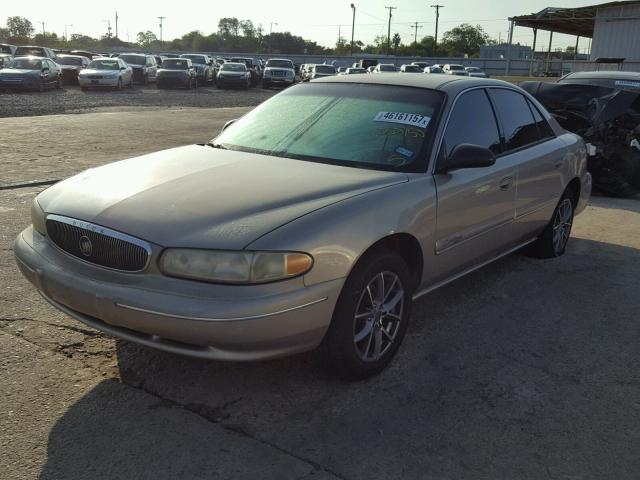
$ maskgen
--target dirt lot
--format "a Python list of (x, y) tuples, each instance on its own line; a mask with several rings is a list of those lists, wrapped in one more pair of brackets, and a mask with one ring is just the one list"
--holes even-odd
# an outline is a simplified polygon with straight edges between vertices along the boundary
[(0, 477), (56, 479), (174, 478), (383, 479), (401, 478), (466, 479), (636, 479), (640, 470), (640, 274), (640, 201), (596, 198), (577, 220), (566, 256), (544, 262), (517, 255), (510, 256), (418, 300), (404, 345), (389, 370), (366, 382), (347, 384), (326, 377), (313, 353), (270, 362), (238, 364), (199, 361), (159, 352), (104, 336), (52, 309), (18, 273), (11, 250), (12, 240), (28, 223), (29, 203), (42, 187), (6, 188), (8, 184), (62, 177), (92, 166), (152, 150), (210, 139), (225, 121), (242, 113), (242, 109), (193, 109), (161, 111), (151, 109), (123, 114), (101, 113), (0, 120), (0, 130), (8, 139), (26, 132), (40, 141), (0, 147), (0, 179), (6, 186), (0, 193), (0, 409)]
[(258, 87), (246, 91), (239, 89), (219, 90), (212, 86), (202, 87), (196, 90), (170, 89), (158, 90), (154, 84), (147, 86), (135, 85), (132, 90), (127, 89), (116, 91), (108, 89), (83, 92), (78, 86), (68, 85), (62, 90), (48, 90), (42, 93), (32, 92), (7, 93), (0, 91), (0, 117), (33, 116), (94, 111), (107, 107), (122, 109), (131, 109), (137, 107), (173, 108), (180, 107), (232, 107), (255, 106), (274, 94), (276, 90), (264, 90)]

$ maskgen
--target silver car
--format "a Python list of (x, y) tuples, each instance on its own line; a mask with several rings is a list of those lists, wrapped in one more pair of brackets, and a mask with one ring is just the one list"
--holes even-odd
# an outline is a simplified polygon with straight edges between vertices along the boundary
[(91, 61), (87, 67), (78, 73), (78, 81), (83, 92), (91, 88), (102, 88), (106, 87), (120, 90), (124, 87), (133, 88), (133, 75), (132, 68), (120, 58), (100, 57), (96, 57)]
[(586, 148), (581, 138), (562, 129), (535, 99), (513, 84), (494, 80), (423, 75), (380, 74), (368, 76), (335, 76), (291, 87), (227, 126), (211, 143), (176, 148), (91, 169), (56, 184), (38, 195), (32, 205), (32, 224), (17, 237), (14, 249), (20, 269), (51, 304), (86, 324), (121, 338), (174, 353), (219, 360), (258, 360), (310, 350), (321, 345), (332, 371), (347, 379), (361, 379), (377, 373), (389, 363), (403, 340), (415, 299), (498, 258), (523, 248), (540, 257), (558, 257), (565, 252), (574, 216), (585, 208), (591, 192), (591, 179), (586, 170)]

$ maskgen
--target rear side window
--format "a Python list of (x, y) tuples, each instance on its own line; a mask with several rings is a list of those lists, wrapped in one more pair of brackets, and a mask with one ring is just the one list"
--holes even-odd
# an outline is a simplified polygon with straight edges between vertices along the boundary
[(534, 106), (529, 100), (528, 103), (533, 114), (536, 124), (538, 128), (540, 139), (546, 139), (550, 138), (555, 137), (555, 133), (547, 121), (541, 114), (535, 105)]
[(494, 102), (496, 109), (503, 131), (506, 150), (510, 151), (525, 147), (540, 140), (537, 125), (527, 101), (523, 95), (514, 91), (503, 89), (491, 89), (491, 96)]
[(490, 149), (495, 154), (499, 154), (501, 150), (501, 142), (493, 109), (484, 90), (478, 89), (464, 94), (459, 98), (449, 119), (444, 139), (444, 155), (449, 155), (457, 145), (466, 143), (476, 145)]

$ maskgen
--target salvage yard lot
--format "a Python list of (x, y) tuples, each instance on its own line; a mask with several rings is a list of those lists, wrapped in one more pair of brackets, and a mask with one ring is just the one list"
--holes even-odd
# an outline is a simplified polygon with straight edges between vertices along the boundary
[[(0, 412), (0, 470), (2, 478), (210, 478), (349, 479), (432, 478), (443, 479), (636, 478), (640, 467), (640, 323), (640, 202), (636, 199), (615, 200), (595, 196), (586, 211), (576, 219), (567, 254), (559, 259), (542, 261), (514, 254), (418, 300), (403, 347), (389, 369), (369, 381), (347, 384), (327, 377), (314, 353), (276, 361), (248, 364), (231, 364), (183, 358), (114, 339), (86, 327), (50, 307), (18, 273), (11, 248), (14, 237), (29, 224), (29, 204), (42, 187), (6, 188), (10, 185), (61, 178), (90, 167), (164, 148), (209, 141), (226, 121), (244, 113), (248, 108), (141, 109), (128, 106), (126, 111), (0, 119), (0, 278)], [(219, 92), (223, 96), (248, 92)]]

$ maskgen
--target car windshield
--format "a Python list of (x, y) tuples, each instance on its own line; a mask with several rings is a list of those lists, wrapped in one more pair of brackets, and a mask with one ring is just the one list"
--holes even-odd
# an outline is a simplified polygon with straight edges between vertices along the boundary
[(162, 62), (161, 68), (166, 69), (180, 69), (184, 70), (189, 68), (188, 59), (167, 59)]
[(318, 73), (324, 73), (335, 74), (336, 72), (335, 67), (328, 65), (316, 65), (315, 68), (315, 72)]
[(461, 65), (449, 65), (448, 69), (451, 71), (455, 71), (464, 70), (463, 66)]
[(244, 64), (234, 63), (226, 63), (221, 66), (221, 71), (246, 72), (246, 67)]
[(294, 69), (293, 64), (291, 61), (287, 60), (268, 60), (266, 64), (266, 67), (277, 68), (287, 68)]
[(46, 56), (45, 53), (44, 49), (39, 47), (18, 47), (16, 51), (16, 56)]
[(146, 65), (146, 57), (138, 55), (129, 55), (123, 54), (125, 55), (120, 55), (120, 57), (119, 58), (129, 64), (142, 65)]
[(81, 66), (82, 66), (82, 60), (81, 58), (73, 57), (60, 57), (59, 55), (57, 62), (58, 63), (62, 65)]
[(466, 67), (466, 70), (469, 72), (478, 72), (481, 70), (477, 67)]
[(391, 65), (380, 65), (379, 68), (380, 71), (387, 72), (395, 72), (396, 70), (395, 66)]
[(348, 70), (347, 68), (347, 73), (352, 74), (362, 74), (366, 72), (366, 70), (361, 68), (349, 68)]
[(423, 171), (426, 163), (425, 151), (431, 142), (436, 121), (432, 119), (437, 115), (445, 95), (434, 90), (385, 85), (340, 83), (330, 84), (314, 83), (293, 87), (263, 103), (223, 131), (212, 144), (221, 148), (317, 162), (372, 169), (395, 171)]
[(6, 53), (11, 54), (12, 52), (11, 48), (7, 45), (0, 45), (0, 53)]
[(404, 71), (408, 73), (422, 73), (422, 69), (418, 66), (408, 65), (409, 66), (405, 66)]
[(207, 64), (206, 57), (202, 55), (181, 55), (181, 58), (191, 59), (193, 63), (202, 64)]
[(119, 70), (119, 64), (117, 60), (109, 60), (106, 59), (102, 60), (94, 60), (90, 62), (89, 67), (90, 69), (105, 70)]
[(7, 68), (19, 69), (23, 69), (34, 70), (42, 68), (42, 62), (41, 60), (25, 58), (16, 58), (7, 65)]

